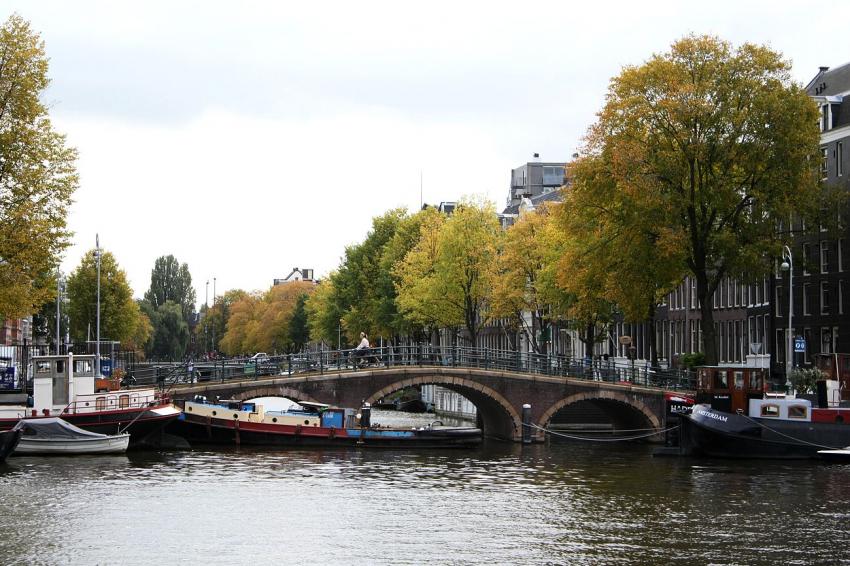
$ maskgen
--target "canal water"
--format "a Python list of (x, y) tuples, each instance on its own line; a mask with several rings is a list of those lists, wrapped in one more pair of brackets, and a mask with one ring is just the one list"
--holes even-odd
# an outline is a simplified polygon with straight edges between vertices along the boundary
[(0, 469), (0, 564), (466, 564), (850, 564), (850, 466), (809, 462), (774, 462), (652, 458), (650, 445), (555, 442), (525, 447), (491, 441), (476, 449), (422, 451), (205, 449), (183, 452), (138, 452), (120, 456), (39, 458), (14, 456)]

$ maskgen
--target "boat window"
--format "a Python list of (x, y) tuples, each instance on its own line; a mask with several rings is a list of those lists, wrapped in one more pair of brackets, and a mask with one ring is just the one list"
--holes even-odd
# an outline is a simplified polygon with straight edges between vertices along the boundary
[(92, 372), (92, 365), (90, 360), (75, 360), (75, 373), (82, 374), (87, 374)]
[(59, 374), (63, 374), (65, 370), (65, 361), (63, 360), (57, 360), (56, 363), (56, 373)]
[(96, 398), (96, 410), (105, 410), (106, 408), (106, 397), (101, 396)]
[(803, 405), (792, 405), (788, 407), (788, 418), (795, 419), (805, 419), (807, 416), (807, 407)]
[(741, 371), (734, 371), (734, 385), (736, 390), (744, 390), (744, 373)]
[(760, 413), (762, 417), (779, 417), (779, 406), (774, 404), (766, 404), (761, 406), (761, 410)]
[(762, 376), (761, 372), (751, 372), (749, 376), (750, 385), (750, 389), (757, 391), (762, 391), (763, 387), (762, 386)]
[(36, 373), (50, 373), (51, 369), (51, 365), (49, 361), (38, 361), (36, 364)]
[(709, 370), (705, 369), (701, 369), (698, 374), (699, 378), (699, 388), (703, 390), (709, 389), (710, 385), (710, 374)]
[(129, 406), (129, 402), (130, 400), (129, 395), (124, 394), (126, 395), (120, 395), (119, 398), (119, 408), (126, 408)]
[(727, 371), (716, 371), (714, 375), (714, 389), (728, 389)]

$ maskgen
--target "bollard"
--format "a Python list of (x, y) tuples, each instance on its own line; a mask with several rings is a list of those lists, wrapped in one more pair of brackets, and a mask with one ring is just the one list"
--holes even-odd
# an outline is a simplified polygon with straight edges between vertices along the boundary
[(371, 424), (371, 408), (368, 403), (364, 403), (360, 411), (360, 424), (361, 428), (370, 428)]
[(531, 416), (531, 405), (526, 403), (522, 407), (522, 444), (530, 444), (532, 441)]

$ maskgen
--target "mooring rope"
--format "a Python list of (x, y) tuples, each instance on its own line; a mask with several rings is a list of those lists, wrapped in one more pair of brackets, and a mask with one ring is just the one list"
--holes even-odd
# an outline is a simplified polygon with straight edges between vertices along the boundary
[[(542, 431), (551, 435), (562, 437), (575, 440), (579, 440), (591, 442), (611, 442), (626, 441), (646, 438), (667, 432), (675, 429), (679, 427), (678, 425), (657, 431), (654, 431), (647, 434), (626, 437), (610, 438), (592, 438), (576, 436), (557, 432), (532, 424), (523, 424), (526, 426)], [(634, 430), (651, 430), (649, 429), (631, 429)]]

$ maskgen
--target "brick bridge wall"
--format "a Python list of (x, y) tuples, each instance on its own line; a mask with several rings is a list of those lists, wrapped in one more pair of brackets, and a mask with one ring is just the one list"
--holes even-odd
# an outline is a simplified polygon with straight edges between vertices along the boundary
[[(346, 407), (358, 407), (364, 402), (373, 403), (404, 387), (436, 384), (460, 393), (476, 406), (485, 435), (519, 442), (522, 437), (522, 405), (528, 403), (532, 408), (532, 423), (545, 429), (557, 411), (579, 401), (590, 401), (623, 421), (662, 431), (664, 424), (663, 390), (645, 387), (569, 378), (463, 368), (429, 367), (394, 367), (394, 368), (319, 374), (307, 374), (288, 377), (279, 376), (237, 381), (214, 382), (177, 386), (171, 392), (175, 399), (189, 399), (196, 395), (203, 395), (210, 399), (245, 399), (262, 396), (279, 396)], [(543, 433), (535, 428), (533, 436), (536, 441), (543, 440)]]

